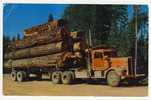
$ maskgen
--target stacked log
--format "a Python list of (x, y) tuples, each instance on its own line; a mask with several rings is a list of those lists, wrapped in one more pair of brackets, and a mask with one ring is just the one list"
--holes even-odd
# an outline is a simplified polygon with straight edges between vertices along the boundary
[(57, 64), (57, 62), (55, 62), (61, 60), (61, 57), (62, 53), (58, 53), (58, 54), (49, 55), (37, 57), (30, 58), (22, 59), (13, 60), (12, 62), (12, 66), (15, 67), (47, 67)]
[[(12, 61), (11, 66), (16, 67), (35, 67), (35, 66), (39, 67), (41, 66), (46, 67), (60, 63), (59, 64), (59, 65), (63, 65), (63, 63), (66, 59), (67, 58), (82, 58), (81, 51), (85, 49), (86, 46), (84, 40), (84, 32), (70, 32), (67, 27), (68, 26), (58, 27), (57, 22), (52, 22), (50, 23), (49, 23), (37, 26), (30, 29), (25, 30), (25, 38), (22, 40), (16, 41), (10, 45), (10, 47), (12, 50), (13, 51), (4, 56), (6, 60), (7, 59), (12, 59)], [(60, 22), (59, 25), (62, 25), (62, 22)]]
[(43, 24), (32, 27), (28, 29), (25, 29), (24, 32), (24, 36), (27, 37), (33, 37), (45, 32), (49, 32), (48, 31), (52, 33), (50, 34), (56, 33), (58, 29), (59, 24), (58, 26), (59, 22), (57, 21), (53, 21)]
[[(41, 25), (35, 26), (29, 29), (26, 29), (24, 32), (24, 39), (22, 40), (15, 41), (14, 43), (10, 44), (9, 48), (12, 50), (16, 50), (21, 49), (32, 47), (37, 45), (41, 45), (55, 42), (63, 41), (63, 39), (67, 39), (69, 37), (70, 33), (70, 31), (69, 31), (67, 26), (65, 24), (64, 26), (62, 19), (60, 22), (60, 20), (58, 21), (54, 21), (47, 23)], [(63, 27), (62, 25), (63, 24)]]
[[(32, 39), (28, 40), (28, 43), (25, 43), (24, 40), (20, 40), (20, 45), (16, 45), (16, 48), (20, 48), (19, 50), (14, 50), (13, 52), (9, 52), (11, 53), (5, 55), (5, 59), (9, 59), (8, 58), (12, 59), (25, 58), (39, 56), (50, 54), (57, 53), (62, 51), (65, 50), (65, 49), (68, 44), (69, 43), (63, 43), (60, 37), (60, 40), (56, 42), (52, 41), (54, 39), (52, 39), (47, 36), (42, 36), (40, 37), (35, 39), (36, 40), (37, 39), (37, 46), (31, 46), (36, 42), (32, 42), (35, 41)], [(73, 45), (73, 51), (79, 51), (85, 48), (86, 47), (85, 43), (86, 44), (82, 38), (83, 37), (85, 36), (82, 36), (84, 33), (76, 31), (77, 32), (71, 32), (71, 36), (74, 42)], [(48, 37), (47, 39), (44, 37)], [(43, 42), (43, 43), (41, 42), (42, 40)], [(21, 48), (22, 46), (24, 48)], [(30, 45), (25, 45), (28, 44)]]
[(41, 45), (55, 42), (58, 42), (62, 40), (61, 35), (62, 34), (58, 32), (58, 33), (55, 34), (57, 35), (53, 35), (49, 33), (46, 33), (42, 35), (35, 36), (34, 38), (32, 37), (25, 38), (22, 40), (15, 41), (14, 43), (10, 44), (9, 48), (12, 50), (16, 50), (21, 49), (32, 47), (37, 45)]
[[(58, 33), (57, 33), (53, 35), (48, 32), (47, 33), (43, 33), (43, 35), (38, 34), (40, 35), (33, 37), (35, 38), (28, 37), (27, 39), (27, 37), (22, 40), (18, 40), (13, 43), (9, 45), (10, 49), (15, 50), (27, 48), (32, 47), (36, 45), (41, 45), (45, 44), (58, 42), (63, 40), (61, 36), (61, 34), (59, 30)], [(84, 41), (83, 34), (85, 33), (81, 32), (75, 31), (77, 32), (71, 32), (71, 36), (74, 42), (83, 41)]]
[[(14, 59), (28, 58), (33, 57), (40, 56), (52, 54), (63, 52), (66, 44), (63, 44), (63, 42), (56, 42), (58, 43), (54, 43), (43, 45), (30, 48), (22, 49), (11, 52), (6, 55), (5, 54), (5, 59), (9, 59), (7, 58)], [(77, 42), (73, 44), (73, 51), (80, 51), (83, 47), (82, 48), (82, 44), (81, 42)]]
[(52, 67), (57, 65), (59, 67), (63, 67), (64, 63), (63, 63), (67, 57), (76, 58), (78, 58), (82, 56), (77, 52), (75, 52), (75, 56), (72, 55), (74, 54), (68, 53), (60, 53), (49, 55), (42, 56), (38, 57), (29, 58), (21, 59), (12, 60), (11, 63), (7, 63), (8, 65), (6, 66), (21, 67), (48, 67), (52, 66)]

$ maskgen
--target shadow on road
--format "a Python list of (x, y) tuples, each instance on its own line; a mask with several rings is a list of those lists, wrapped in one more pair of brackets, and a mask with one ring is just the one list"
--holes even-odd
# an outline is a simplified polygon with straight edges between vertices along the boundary
[[(100, 79), (102, 80), (96, 79), (91, 80), (93, 79), (77, 79), (73, 81), (70, 85), (86, 84), (93, 85), (101, 85), (108, 86), (108, 85), (105, 79)], [(142, 84), (142, 83), (138, 81), (136, 82), (137, 81), (132, 81), (128, 83), (129, 82), (122, 81), (118, 87), (135, 87), (140, 86), (138, 87), (143, 86), (148, 86), (148, 84)], [(24, 81), (24, 82), (39, 81), (46, 81), (51, 82), (51, 80), (47, 77), (45, 77), (41, 79), (37, 79), (37, 77), (31, 77)]]

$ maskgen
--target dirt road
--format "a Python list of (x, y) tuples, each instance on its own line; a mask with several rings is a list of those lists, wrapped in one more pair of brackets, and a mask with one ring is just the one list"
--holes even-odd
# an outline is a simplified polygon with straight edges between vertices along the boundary
[(28, 95), (44, 96), (147, 96), (148, 92), (148, 87), (146, 86), (128, 86), (112, 87), (98, 83), (89, 84), (84, 82), (79, 82), (75, 84), (70, 85), (56, 84), (51, 83), (49, 80), (45, 79), (41, 81), (32, 80), (30, 81), (20, 83), (18, 82), (14, 82), (10, 79), (10, 75), (9, 74), (5, 74), (3, 80), (3, 94), (6, 95)]

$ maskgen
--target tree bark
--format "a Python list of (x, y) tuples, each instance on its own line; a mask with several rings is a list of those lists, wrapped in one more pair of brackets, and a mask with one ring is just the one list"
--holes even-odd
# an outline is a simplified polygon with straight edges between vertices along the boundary
[[(13, 52), (11, 52), (3, 57), (5, 57), (5, 59), (18, 59), (27, 58), (40, 56), (52, 54), (59, 53), (64, 51), (68, 45), (69, 44), (65, 44), (62, 42), (56, 42), (58, 43), (54, 43), (43, 45), (30, 48), (23, 49), (17, 50)], [(83, 49), (84, 49), (84, 44), (83, 46), (82, 42), (77, 42), (73, 44), (73, 50), (74, 52), (79, 51)]]
[[(22, 49), (32, 47), (37, 45), (41, 45), (51, 43), (58, 42), (63, 40), (63, 38), (60, 32), (60, 31), (52, 33), (53, 32), (48, 31), (47, 32), (43, 32), (43, 33), (33, 37), (29, 37), (25, 38), (22, 40), (15, 41), (15, 42), (9, 45), (9, 48), (12, 50)], [(83, 40), (81, 41), (85, 41), (85, 39), (84, 32), (76, 31), (75, 32), (71, 32), (71, 36), (74, 42), (77, 42)]]
[(54, 35), (56, 36), (51, 35), (48, 33), (49, 34), (44, 34), (44, 35), (33, 38), (31, 37), (32, 38), (28, 37), (30, 38), (26, 38), (22, 40), (15, 41), (14, 43), (10, 44), (9, 48), (12, 50), (22, 49), (32, 47), (37, 45), (41, 45), (51, 43), (58, 42), (62, 40), (61, 37), (61, 35), (59, 34)]
[(31, 58), (24, 59), (14, 60), (12, 62), (12, 66), (15, 67), (47, 67), (57, 64), (58, 61), (61, 60), (61, 53), (59, 53), (57, 54), (44, 56)]
[(12, 59), (16, 59), (27, 58), (32, 57), (45, 55), (59, 53), (57, 52), (62, 52), (62, 48), (63, 50), (62, 46), (62, 42), (56, 42), (58, 43), (54, 43), (43, 45), (30, 48), (23, 49), (17, 50), (13, 52), (11, 52), (7, 55), (5, 55), (5, 59), (9, 59), (7, 58)]

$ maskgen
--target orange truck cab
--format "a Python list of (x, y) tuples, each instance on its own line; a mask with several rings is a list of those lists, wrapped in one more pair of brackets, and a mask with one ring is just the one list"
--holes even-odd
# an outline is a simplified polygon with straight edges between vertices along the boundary
[(133, 63), (132, 57), (118, 57), (117, 54), (116, 50), (113, 48), (101, 47), (97, 47), (95, 48), (91, 48), (87, 50), (88, 58), (90, 58), (89, 61), (88, 68), (90, 73), (90, 77), (93, 78), (105, 78), (110, 86), (118, 86), (121, 80), (123, 79), (136, 78), (144, 76), (144, 74), (137, 74), (136, 69), (134, 66), (134, 61)]

